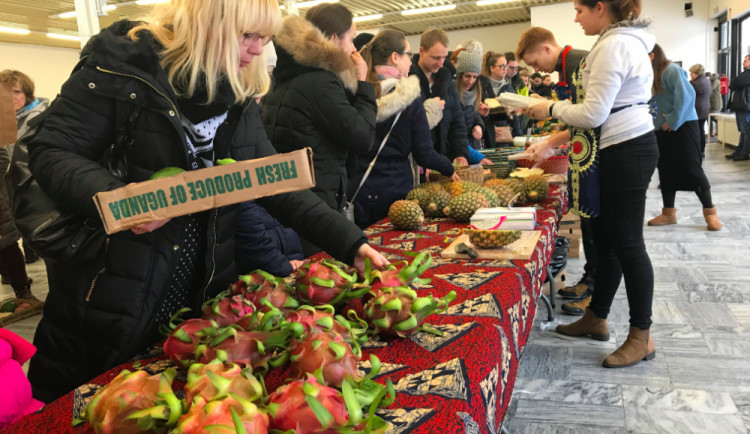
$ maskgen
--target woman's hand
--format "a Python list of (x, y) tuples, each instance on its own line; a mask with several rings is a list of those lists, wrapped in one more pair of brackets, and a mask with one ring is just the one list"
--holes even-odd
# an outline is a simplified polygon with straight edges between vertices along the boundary
[(354, 266), (360, 274), (363, 274), (365, 270), (365, 263), (366, 259), (369, 259), (373, 269), (384, 269), (390, 262), (379, 252), (374, 249), (368, 244), (365, 243), (359, 247), (357, 254), (354, 260)]
[(464, 157), (457, 157), (453, 160), (453, 164), (458, 164), (462, 166), (468, 166), (469, 164), (466, 158)]
[(293, 271), (295, 271), (301, 267), (304, 263), (304, 261), (296, 260), (290, 260), (289, 262), (293, 269)]
[[(661, 126), (661, 130), (667, 132), (671, 132), (672, 130), (669, 124), (665, 119), (663, 124)], [(661, 115), (665, 118), (666, 118), (666, 115), (664, 114)]]
[(482, 165), (493, 165), (493, 162), (490, 160), (486, 158), (485, 158), (481, 160), (479, 164)]
[(454, 172), (451, 176), (451, 180), (455, 182), (461, 181), (460, 180), (460, 178), (458, 174), (454, 170)]
[(541, 120), (546, 119), (550, 117), (549, 108), (554, 102), (545, 100), (535, 104), (523, 110), (523, 113), (530, 117), (534, 119)]
[(358, 79), (360, 81), (366, 81), (368, 72), (367, 64), (358, 52), (354, 51), (350, 56), (351, 59), (354, 63), (356, 67)]
[(471, 133), (473, 138), (477, 140), (481, 140), (482, 136), (482, 129), (479, 125), (475, 125), (477, 126), (474, 126)]
[(165, 219), (163, 220), (152, 221), (147, 223), (143, 223), (131, 228), (131, 230), (133, 233), (138, 235), (155, 231), (155, 230), (160, 228), (170, 221), (172, 219)]
[(526, 149), (525, 153), (528, 157), (526, 159), (537, 162), (540, 162), (554, 155), (555, 146), (554, 148), (547, 140), (543, 140), (535, 143), (531, 145)]
[(490, 107), (486, 104), (484, 103), (480, 103), (478, 111), (479, 111), (479, 113), (482, 117), (486, 117), (488, 116), (490, 111)]

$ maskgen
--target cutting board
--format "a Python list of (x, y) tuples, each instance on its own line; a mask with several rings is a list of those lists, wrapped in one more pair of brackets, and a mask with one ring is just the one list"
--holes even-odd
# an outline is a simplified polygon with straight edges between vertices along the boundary
[(486, 249), (477, 248), (470, 243), (468, 235), (462, 234), (440, 253), (443, 258), (454, 259), (469, 259), (468, 255), (455, 252), (456, 245), (463, 242), (468, 246), (474, 249), (479, 255), (477, 259), (489, 259), (496, 260), (500, 259), (521, 260), (529, 260), (541, 235), (541, 231), (521, 231), (521, 238), (510, 244), (500, 248)]

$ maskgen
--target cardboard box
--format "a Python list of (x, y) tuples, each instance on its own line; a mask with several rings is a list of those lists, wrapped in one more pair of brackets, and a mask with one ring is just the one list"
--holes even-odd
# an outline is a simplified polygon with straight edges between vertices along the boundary
[(577, 238), (582, 238), (582, 230), (579, 228), (560, 227), (558, 236), (563, 236), (570, 239)]
[(180, 216), (263, 197), (311, 188), (315, 183), (311, 148), (306, 148), (294, 152), (191, 171), (187, 171), (174, 176), (134, 184), (111, 191), (97, 193), (93, 198), (103, 221), (106, 232), (110, 234), (147, 222)]
[(578, 258), (580, 257), (581, 247), (581, 240), (580, 238), (577, 238), (573, 239), (569, 239), (570, 243), (568, 253), (568, 258)]
[[(563, 269), (554, 280), (555, 286), (555, 291), (563, 288), (568, 285), (566, 285), (566, 281), (567, 277), (566, 273), (566, 269)], [(550, 286), (548, 282), (543, 284), (542, 291), (545, 295), (549, 296)]]
[(12, 323), (41, 312), (43, 309), (44, 303), (40, 301), (13, 298), (1, 301), (0, 306), (1, 306), (10, 301), (14, 301), (18, 304), (27, 303), (30, 305), (30, 309), (23, 310), (15, 313), (5, 312), (0, 312), (0, 327), (5, 327)]
[(580, 217), (572, 213), (568, 213), (562, 218), (559, 224), (560, 228), (580, 228), (581, 226)]

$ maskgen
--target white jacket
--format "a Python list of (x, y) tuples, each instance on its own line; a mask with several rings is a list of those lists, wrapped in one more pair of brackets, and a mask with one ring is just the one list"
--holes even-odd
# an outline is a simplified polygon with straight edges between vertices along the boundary
[[(600, 149), (640, 136), (653, 130), (653, 122), (648, 105), (640, 105), (629, 107), (634, 104), (647, 103), (651, 98), (651, 91), (653, 80), (653, 72), (649, 56), (655, 44), (655, 37), (644, 30), (648, 22), (638, 21), (617, 25), (605, 31), (587, 56), (582, 76), (585, 98), (582, 104), (572, 104), (569, 100), (556, 103), (553, 108), (553, 116), (570, 125), (583, 128), (593, 128), (601, 126)], [(615, 113), (610, 112), (621, 107), (627, 107)]]

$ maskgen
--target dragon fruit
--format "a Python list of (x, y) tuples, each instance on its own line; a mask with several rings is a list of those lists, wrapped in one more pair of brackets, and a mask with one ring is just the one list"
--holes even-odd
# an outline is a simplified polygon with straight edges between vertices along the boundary
[(176, 326), (164, 343), (164, 352), (174, 364), (180, 367), (187, 368), (193, 360), (196, 349), (202, 339), (215, 335), (217, 332), (217, 325), (215, 321), (200, 319), (189, 319)]
[(315, 331), (306, 335), (304, 339), (293, 341), (289, 349), (290, 353), (290, 373), (293, 378), (303, 378), (308, 374), (314, 374), (318, 379), (322, 379), (324, 384), (340, 388), (345, 378), (349, 376), (355, 381), (361, 378), (357, 368), (357, 363), (361, 357), (354, 354), (350, 345), (345, 342), (340, 334), (332, 332)]
[(171, 385), (176, 373), (175, 369), (168, 369), (160, 374), (150, 375), (144, 371), (131, 372), (126, 369), (119, 373), (112, 381), (97, 392), (79, 419), (75, 423), (87, 420), (95, 432), (104, 434), (125, 433), (139, 433), (143, 431), (164, 432), (176, 425), (182, 415), (182, 404), (173, 392)]
[(235, 323), (248, 314), (252, 314), (255, 310), (255, 306), (242, 295), (234, 295), (230, 297), (231, 291), (226, 291), (205, 302), (202, 307), (202, 319), (213, 320), (221, 327)]
[(363, 321), (351, 321), (340, 315), (334, 315), (335, 311), (332, 305), (311, 306), (307, 305), (303, 305), (295, 311), (288, 312), (285, 316), (286, 321), (298, 323), (304, 327), (305, 332), (322, 331), (326, 332), (330, 331), (340, 334), (346, 343), (350, 344), (355, 354), (361, 354), (359, 344), (367, 340), (367, 324)]
[(199, 397), (206, 401), (220, 400), (232, 395), (251, 401), (257, 401), (263, 396), (264, 388), (250, 370), (241, 368), (238, 364), (226, 364), (217, 359), (205, 364), (195, 363), (190, 366), (187, 376), (187, 382), (185, 386), (186, 402), (191, 405)]
[[(197, 346), (195, 353), (195, 361), (199, 363), (207, 363), (215, 359), (225, 362), (234, 363), (262, 371), (267, 371), (269, 366), (274, 367), (280, 366), (288, 360), (287, 344), (297, 331), (291, 327), (285, 327), (270, 331), (242, 331), (236, 324), (220, 329), (218, 336)], [(275, 354), (275, 350), (279, 350), (280, 354)]]
[[(314, 376), (310, 375), (305, 379), (297, 380), (280, 387), (270, 395), (270, 401), (267, 407), (271, 415), (271, 428), (285, 431), (292, 430), (297, 434), (307, 434), (327, 432), (346, 426), (349, 422), (349, 411), (343, 395), (338, 390), (319, 384)], [(361, 420), (361, 412), (358, 403), (353, 403), (359, 410)]]
[(356, 271), (344, 263), (331, 259), (316, 259), (301, 266), (297, 271), (296, 275), (295, 288), (298, 298), (307, 304), (318, 305), (329, 304), (335, 306), (342, 304), (351, 299), (356, 298), (367, 292), (367, 288), (360, 288), (353, 291), (353, 286), (357, 279)]
[[(376, 270), (370, 271), (369, 263), (367, 261), (364, 279), (364, 283), (358, 284), (358, 286), (368, 286), (371, 294), (372, 293), (383, 288), (404, 286), (408, 286), (413, 283), (420, 283), (424, 284), (429, 283), (430, 279), (424, 279), (418, 278), (431, 266), (432, 258), (427, 252), (423, 252), (416, 255), (410, 264), (406, 261), (401, 261), (391, 264), (383, 270)], [(362, 301), (366, 303), (370, 299), (367, 293)]]
[(434, 298), (432, 294), (426, 297), (418, 297), (416, 291), (406, 287), (396, 287), (392, 288), (384, 288), (371, 293), (372, 297), (364, 306), (365, 318), (377, 333), (392, 336), (405, 337), (421, 330), (437, 334), (442, 333), (424, 324), (426, 317), (433, 313), (443, 311), (448, 307), (449, 303), (455, 299), (456, 295), (454, 290), (441, 299)]
[(268, 305), (272, 306), (283, 311), (298, 308), (299, 302), (294, 298), (294, 294), (291, 288), (282, 278), (276, 277), (268, 273), (261, 270), (257, 270), (247, 275), (240, 276), (238, 282), (233, 285), (232, 289), (235, 294), (242, 294), (245, 298), (249, 300), (259, 309), (264, 312), (270, 309)]
[(268, 433), (269, 418), (268, 414), (261, 410), (253, 403), (234, 394), (221, 400), (207, 401), (199, 396), (194, 401), (185, 415), (180, 419), (179, 424), (173, 433), (180, 434), (201, 434), (205, 433), (226, 434), (242, 433), (251, 434), (264, 434)]

